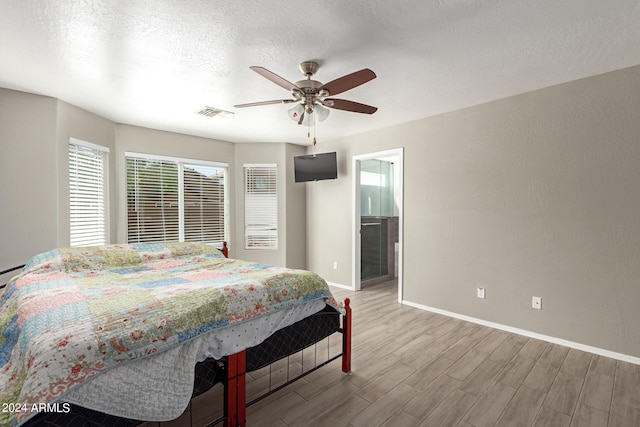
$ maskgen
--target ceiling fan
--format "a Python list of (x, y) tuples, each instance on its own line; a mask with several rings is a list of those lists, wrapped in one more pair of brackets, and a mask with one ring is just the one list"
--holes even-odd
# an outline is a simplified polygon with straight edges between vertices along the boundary
[(366, 68), (341, 77), (324, 84), (311, 78), (319, 70), (319, 64), (312, 61), (306, 61), (299, 64), (300, 70), (308, 79), (298, 81), (294, 84), (266, 69), (258, 66), (251, 66), (250, 69), (290, 92), (293, 99), (272, 100), (234, 105), (234, 107), (240, 108), (283, 103), (283, 104), (298, 103), (295, 107), (289, 110), (289, 116), (299, 124), (305, 124), (310, 125), (315, 124), (316, 119), (322, 122), (329, 114), (329, 110), (323, 107), (365, 114), (372, 114), (377, 111), (376, 107), (356, 102), (332, 97), (361, 85), (375, 78), (376, 74), (371, 70)]

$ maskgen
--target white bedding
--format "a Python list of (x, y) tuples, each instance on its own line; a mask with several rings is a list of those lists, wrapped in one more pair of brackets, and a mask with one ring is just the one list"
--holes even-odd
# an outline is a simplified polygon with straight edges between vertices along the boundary
[(179, 346), (153, 356), (109, 370), (65, 394), (64, 400), (97, 411), (127, 418), (149, 421), (167, 421), (179, 417), (188, 405), (193, 389), (195, 364), (209, 357), (220, 358), (259, 344), (275, 332), (321, 310), (325, 305), (325, 300), (314, 300), (307, 303), (211, 332)]

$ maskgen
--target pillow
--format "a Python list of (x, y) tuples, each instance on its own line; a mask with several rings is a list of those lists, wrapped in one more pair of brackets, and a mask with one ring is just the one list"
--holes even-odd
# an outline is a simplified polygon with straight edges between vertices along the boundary
[(147, 262), (164, 259), (174, 259), (199, 255), (216, 258), (225, 256), (217, 249), (207, 244), (190, 242), (158, 242), (156, 243), (144, 243), (120, 244), (86, 247), (69, 247), (55, 249), (32, 257), (24, 267), (24, 271), (42, 268), (48, 271), (58, 270), (70, 273), (76, 273), (99, 270), (125, 268), (142, 265)]

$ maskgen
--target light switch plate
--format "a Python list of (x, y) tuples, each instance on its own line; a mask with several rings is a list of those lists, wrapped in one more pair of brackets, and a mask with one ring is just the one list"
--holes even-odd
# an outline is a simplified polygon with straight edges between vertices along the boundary
[(537, 297), (535, 296), (533, 297), (532, 298), (532, 308), (540, 310), (541, 308), (541, 297)]

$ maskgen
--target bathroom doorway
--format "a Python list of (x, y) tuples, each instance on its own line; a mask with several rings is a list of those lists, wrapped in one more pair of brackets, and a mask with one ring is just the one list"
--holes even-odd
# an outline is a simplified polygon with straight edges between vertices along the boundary
[(403, 149), (396, 149), (387, 151), (367, 154), (353, 157), (354, 180), (353, 185), (353, 223), (354, 227), (353, 246), (353, 288), (358, 290), (369, 285), (396, 280), (398, 284), (398, 301), (402, 299), (402, 245)]

